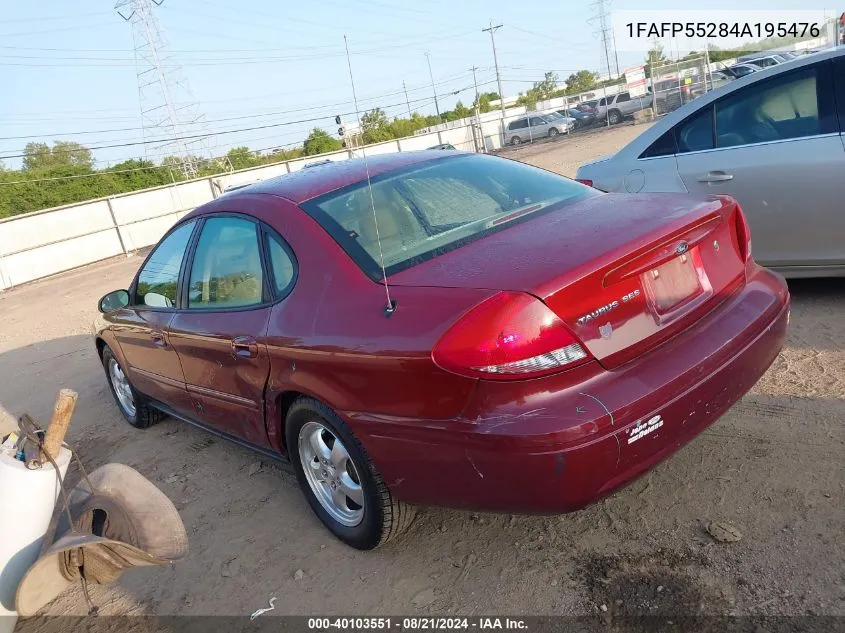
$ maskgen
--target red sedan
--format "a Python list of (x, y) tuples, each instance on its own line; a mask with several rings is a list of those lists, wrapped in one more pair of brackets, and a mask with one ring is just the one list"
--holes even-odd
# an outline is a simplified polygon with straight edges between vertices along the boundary
[(311, 508), (335, 535), (355, 548), (370, 549), (398, 534), (412, 520), (414, 504), (510, 512), (555, 513), (579, 509), (638, 477), (713, 423), (761, 378), (783, 346), (790, 300), (783, 279), (753, 263), (748, 227), (736, 202), (728, 197), (694, 198), (671, 194), (633, 196), (606, 194), (523, 163), (482, 155), (433, 151), (405, 153), (320, 165), (227, 193), (182, 218), (151, 252), (127, 290), (111, 292), (99, 302), (107, 324), (95, 340), (121, 414), (134, 426), (146, 427), (167, 413), (269, 454), (289, 456)]

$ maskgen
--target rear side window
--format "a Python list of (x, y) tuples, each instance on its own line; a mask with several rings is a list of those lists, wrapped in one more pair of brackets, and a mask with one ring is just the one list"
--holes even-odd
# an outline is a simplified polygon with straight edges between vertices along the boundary
[[(365, 271), (375, 277), (380, 275), (380, 242), (386, 270), (389, 275), (535, 215), (547, 212), (565, 212), (563, 208), (576, 200), (601, 194), (574, 181), (518, 162), (482, 155), (471, 155), (443, 159), (416, 165), (380, 176), (372, 181), (372, 201), (365, 181), (300, 205), (327, 230)], [(372, 203), (378, 225), (377, 235)]]
[(683, 153), (707, 150), (714, 148), (713, 135), (713, 121), (712, 106), (707, 106), (694, 116), (676, 126), (675, 131), (678, 153)]
[(188, 242), (193, 232), (195, 221), (191, 220), (172, 231), (167, 237), (163, 239), (150, 256), (140, 271), (136, 288), (136, 305), (163, 308), (173, 308), (176, 304), (179, 275)]
[(651, 158), (677, 154), (674, 131), (670, 130), (663, 134), (658, 140), (653, 143), (641, 154), (639, 158)]
[(508, 129), (511, 130), (515, 130), (525, 128), (527, 127), (528, 123), (527, 119), (520, 119), (514, 121), (509, 124)]
[(546, 125), (547, 121), (539, 117), (531, 117), (529, 120), (529, 125), (532, 126), (541, 126)]
[(246, 307), (261, 304), (263, 300), (263, 275), (257, 225), (249, 220), (231, 217), (213, 217), (206, 221), (196, 248), (190, 275), (188, 309), (222, 309)]
[(630, 101), (630, 94), (628, 93), (620, 93), (616, 99), (616, 103), (620, 103)]
[(277, 237), (267, 234), (267, 251), (272, 271), (273, 283), (277, 297), (283, 297), (289, 294), (295, 280), (296, 274), (296, 267), (292, 253)]

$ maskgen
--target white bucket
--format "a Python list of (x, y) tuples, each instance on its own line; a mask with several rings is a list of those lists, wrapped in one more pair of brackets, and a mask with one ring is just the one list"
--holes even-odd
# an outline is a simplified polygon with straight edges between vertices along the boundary
[[(12, 633), (16, 625), (15, 596), (19, 584), (26, 572), (38, 558), (45, 535), (50, 525), (56, 502), (60, 494), (60, 485), (53, 465), (48, 463), (40, 468), (31, 470), (22, 462), (0, 450), (0, 633)], [(71, 452), (63, 447), (56, 461), (63, 480), (70, 462)]]

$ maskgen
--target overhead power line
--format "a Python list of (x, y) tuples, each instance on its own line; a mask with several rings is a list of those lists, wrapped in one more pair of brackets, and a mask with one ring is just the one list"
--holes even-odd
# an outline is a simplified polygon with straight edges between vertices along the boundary
[[(155, 143), (182, 141), (201, 138), (209, 135), (205, 134), (195, 134), (169, 138), (159, 138), (152, 140), (133, 141), (129, 142), (113, 143), (88, 147), (87, 149), (93, 150), (144, 145)], [(256, 130), (274, 128), (297, 124), (309, 123), (329, 119), (330, 115), (307, 118), (293, 121), (289, 121), (218, 131), (214, 132), (215, 135), (223, 135)], [(0, 155), (0, 159), (23, 158), (26, 154), (22, 153)], [(451, 94), (456, 95), (472, 88), (472, 86), (468, 86), (455, 91)], [(402, 102), (382, 107), (390, 107), (405, 106), (406, 102)], [(353, 111), (338, 113), (342, 116), (349, 116), (357, 113)], [(431, 101), (428, 99), (421, 99), (420, 101)]]
[[(254, 118), (276, 116), (316, 110), (323, 110), (351, 105), (351, 101), (343, 101), (328, 104), (312, 105), (294, 109), (261, 113), (257, 112), (236, 116), (204, 120), (207, 124)], [(0, 137), (0, 140), (14, 140), (57, 137), (62, 136), (76, 136), (94, 134), (104, 134), (116, 132), (143, 130), (145, 128), (138, 126), (110, 128), (105, 129), (69, 131)], [(375, 101), (386, 97), (402, 95), (406, 92), (417, 92), (431, 88), (430, 84), (402, 90), (398, 90), (360, 99), (360, 101), (366, 102)], [(454, 82), (461, 78), (465, 77), (466, 73), (460, 73), (455, 78), (439, 81), (435, 85), (442, 86)], [(414, 104), (426, 99), (418, 99), (410, 101)]]

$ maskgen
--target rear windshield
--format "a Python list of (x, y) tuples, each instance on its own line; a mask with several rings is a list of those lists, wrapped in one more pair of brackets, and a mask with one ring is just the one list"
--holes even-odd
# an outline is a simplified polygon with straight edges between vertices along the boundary
[(311, 200), (301, 206), (329, 232), (364, 271), (376, 278), (381, 277), (380, 241), (386, 272), (390, 275), (467, 243), (546, 212), (562, 212), (570, 203), (599, 193), (574, 181), (516, 161), (475, 154), (440, 159), (389, 172), (372, 179), (371, 193), (365, 181)]

